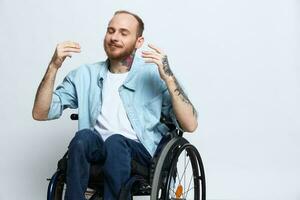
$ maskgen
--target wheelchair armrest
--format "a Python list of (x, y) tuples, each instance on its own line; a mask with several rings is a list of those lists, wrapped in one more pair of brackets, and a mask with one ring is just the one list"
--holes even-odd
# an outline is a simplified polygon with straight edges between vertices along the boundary
[(163, 116), (161, 116), (160, 121), (162, 123), (166, 125), (170, 130), (171, 131), (175, 130), (176, 129), (176, 125), (173, 123), (167, 120), (167, 118)]
[(177, 127), (176, 126), (173, 122), (168, 121), (166, 117), (162, 116), (161, 115), (160, 122), (166, 125), (169, 129), (169, 130), (168, 134), (171, 135), (171, 138), (178, 137), (176, 136), (182, 137), (183, 133), (183, 131), (182, 131)]
[[(176, 127), (176, 125), (168, 121), (167, 120), (166, 118), (162, 116), (160, 119), (160, 122), (165, 124), (169, 129), (169, 135), (170, 133), (172, 138), (178, 136), (180, 136), (180, 138), (183, 134), (183, 132)], [(74, 113), (70, 115), (70, 119), (73, 120), (78, 120), (79, 116), (78, 114)]]

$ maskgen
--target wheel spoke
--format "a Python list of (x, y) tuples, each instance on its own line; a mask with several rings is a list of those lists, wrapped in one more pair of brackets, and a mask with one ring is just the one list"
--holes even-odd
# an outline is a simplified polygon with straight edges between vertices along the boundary
[[(180, 185), (181, 182), (179, 176), (178, 169), (176, 171), (176, 176), (179, 182)], [(175, 180), (175, 182), (176, 182), (176, 181)]]
[[(195, 188), (193, 187), (191, 188), (187, 191), (185, 192), (187, 193)], [(188, 196), (186, 195), (183, 197), (186, 198)], [(184, 194), (185, 194), (185, 193), (184, 192)]]
[[(170, 189), (173, 193), (174, 194), (176, 193), (175, 190), (170, 187)], [(176, 195), (174, 195), (174, 196), (175, 196)]]
[[(187, 153), (185, 150), (184, 157), (184, 167), (186, 165), (186, 161)], [(185, 186), (186, 181), (186, 175), (184, 172), (184, 188), (187, 188), (185, 187), (186, 185)]]
[[(188, 190), (184, 192), (183, 196), (186, 198), (187, 196), (188, 191), (192, 190), (190, 188), (190, 187), (193, 176), (194, 175), (192, 175), (189, 182)], [(193, 186), (192, 188), (194, 188)], [(186, 194), (186, 195), (185, 196), (185, 194)]]
[(185, 166), (184, 171), (179, 181), (181, 184), (181, 181), (185, 173), (186, 169), (190, 162), (190, 159), (189, 159), (187, 164)]

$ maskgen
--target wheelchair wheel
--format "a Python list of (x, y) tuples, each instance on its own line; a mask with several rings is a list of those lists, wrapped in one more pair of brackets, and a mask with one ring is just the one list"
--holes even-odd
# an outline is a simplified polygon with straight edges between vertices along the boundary
[[(63, 200), (65, 195), (66, 188), (65, 179), (65, 173), (64, 173), (60, 170), (58, 170), (52, 177), (48, 186), (47, 200)], [(85, 193), (85, 196), (87, 200), (102, 200), (99, 193), (92, 189), (90, 189), (88, 188)]]
[(162, 152), (157, 164), (154, 175), (152, 183), (151, 200), (205, 200), (206, 196), (206, 190), (204, 170), (201, 158), (196, 148), (183, 138), (179, 137), (180, 138), (174, 138), (167, 144)]

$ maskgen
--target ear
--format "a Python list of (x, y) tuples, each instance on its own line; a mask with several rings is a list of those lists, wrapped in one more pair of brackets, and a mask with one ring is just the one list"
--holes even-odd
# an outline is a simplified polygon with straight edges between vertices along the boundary
[(144, 41), (144, 38), (145, 37), (142, 36), (138, 37), (138, 38), (136, 42), (135, 47), (137, 49), (141, 47), (143, 45)]

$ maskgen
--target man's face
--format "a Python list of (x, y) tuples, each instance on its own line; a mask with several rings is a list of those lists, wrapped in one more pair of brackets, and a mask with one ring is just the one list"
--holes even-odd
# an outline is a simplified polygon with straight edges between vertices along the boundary
[(131, 15), (125, 13), (121, 13), (114, 16), (111, 20), (108, 25), (106, 34), (104, 40), (104, 48), (107, 55), (109, 59), (113, 60), (120, 61), (126, 58), (133, 53), (133, 51), (141, 46), (140, 41), (142, 37), (137, 37), (138, 24), (137, 20)]

